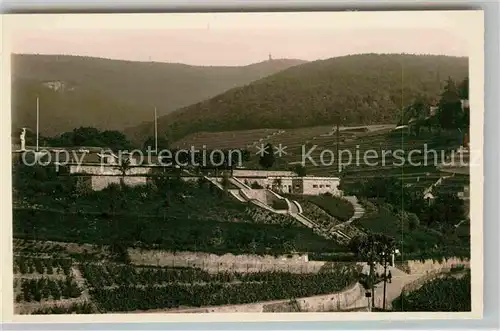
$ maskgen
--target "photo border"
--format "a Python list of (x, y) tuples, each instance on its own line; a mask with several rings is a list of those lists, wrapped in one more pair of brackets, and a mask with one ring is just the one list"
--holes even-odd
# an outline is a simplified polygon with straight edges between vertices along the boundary
[[(472, 197), (471, 200), (471, 215), (477, 213), (482, 214), (483, 207), (482, 202), (483, 193), (482, 166), (479, 172), (474, 175), (472, 170), (471, 172), (471, 197), (474, 196), (481, 197), (481, 204), (477, 203), (472, 204)], [(482, 95), (483, 93), (483, 87), (482, 82), (485, 80), (478, 80), (479, 76), (474, 75), (474, 70), (471, 69), (473, 65), (469, 65), (469, 70), (471, 70), (471, 93), (472, 97), (470, 99), (471, 107), (475, 112), (479, 112), (478, 109), (484, 109), (484, 105), (483, 98), (478, 96), (477, 94), (480, 88)], [(9, 73), (9, 66), (8, 59), (6, 62), (5, 58), (2, 58), (3, 77), (3, 85), (1, 91), (1, 98), (5, 109), (10, 109), (10, 90), (10, 86), (8, 89), (4, 89), (4, 86), (10, 85), (10, 75), (8, 76), (9, 80), (8, 82), (5, 78)], [(472, 131), (476, 126), (480, 131), (483, 126), (483, 113), (480, 120), (474, 117), (475, 121), (471, 116), (471, 149), (483, 145), (483, 137), (481, 133), (480, 133), (479, 137), (472, 133)], [(482, 270), (482, 257), (479, 265), (476, 265), (476, 251), (474, 248), (471, 257), (471, 266), (473, 277), (478, 274), (473, 270)], [(428, 313), (422, 314), (416, 313), (391, 313), (390, 316), (397, 314), (410, 315), (416, 315), (415, 318), (420, 319), (425, 318), (436, 317), (432, 315), (438, 314), (442, 315), (444, 313), (434, 313), (430, 314)], [(3, 187), (7, 187), (9, 191), (8, 198), (2, 200), (2, 209), (4, 211), (3, 204), (7, 203), (11, 203), (10, 189), (11, 185), (11, 178), (1, 182)], [(3, 246), (2, 251), (10, 255), (10, 258), (4, 259), (7, 265), (12, 265), (12, 248), (10, 244), (5, 251)], [(103, 315), (98, 314), (94, 315), (81, 315), (84, 317), (91, 317), (93, 323), (95, 323), (96, 317), (105, 316), (111, 316), (111, 318), (116, 318), (116, 314), (107, 314)], [(471, 235), (471, 245), (475, 248), (474, 243), (481, 243), (482, 239), (482, 235)], [(309, 313), (305, 315), (300, 313), (301, 317), (298, 321), (302, 321), (306, 320), (305, 316), (320, 314), (329, 314), (327, 315), (336, 314), (345, 314), (339, 313)], [(6, 132), (10, 132), (10, 112), (8, 112), (8, 120), (4, 121), (1, 121), (3, 125), (5, 125)], [(388, 315), (385, 313), (366, 313), (370, 316), (369, 320), (378, 319), (384, 316), (374, 316), (377, 315)], [(2, 173), (7, 175), (10, 174), (10, 158), (8, 163), (9, 163)], [(285, 321), (289, 321), (292, 319), (290, 315), (294, 313), (287, 313), (283, 315)], [(363, 315), (365, 313), (356, 313), (357, 317), (356, 320), (362, 319), (366, 320)], [(154, 314), (140, 314), (146, 316), (148, 321), (152, 321)], [(34, 323), (39, 322), (46, 322), (48, 316), (53, 316), (49, 315), (44, 315), (44, 318), (37, 321), (33, 321)], [(195, 315), (197, 319), (201, 316), (197, 315), (188, 314), (190, 318), (187, 319), (191, 321)], [(6, 222), (2, 222), (2, 230), (10, 230), (5, 225)], [(119, 316), (121, 317), (125, 315), (137, 317), (137, 314), (120, 314)], [(8, 277), (2, 277), (2, 281), (5, 286)], [(5, 290), (9, 288), (4, 286), (3, 290), (2, 299), (7, 291)], [(221, 314), (224, 316), (223, 320), (228, 320), (227, 315), (235, 315), (233, 314)], [(54, 320), (60, 319), (58, 317), (65, 317), (59, 320), (63, 321), (66, 316), (54, 316), (58, 318)], [(475, 74), (482, 74), (482, 68)], [(250, 320), (255, 322), (255, 317), (251, 316)], [(480, 182), (472, 180), (474, 178), (480, 179)], [(481, 247), (480, 252), (482, 256), (482, 245), (478, 245)], [(11, 220), (11, 214), (12, 210), (10, 210), (9, 215)], [(6, 147), (10, 150), (10, 144)], [(2, 231), (3, 236), (6, 232), (7, 231)], [(408, 319), (408, 316), (404, 316), (404, 319)], [(447, 316), (446, 318), (455, 317), (453, 316)], [(10, 285), (12, 280), (12, 277), (10, 277)], [(206, 314), (212, 316), (217, 314)], [(2, 23), (5, 28), (5, 22), (2, 22)], [(31, 317), (30, 319), (35, 316), (26, 315)], [(8, 142), (10, 143), (10, 135)], [(482, 229), (482, 221), (480, 226)], [(352, 321), (352, 318), (347, 319)], [(3, 163), (2, 166), (6, 166)], [(483, 217), (479, 218), (483, 220)], [(2, 239), (2, 245), (4, 242)], [(131, 322), (134, 319), (130, 319)], [(460, 314), (465, 314), (463, 313), (457, 313)], [(2, 141), (3, 146), (4, 141)], [(3, 51), (5, 52), (5, 48)], [(7, 242), (10, 240), (6, 240)], [(474, 269), (479, 268), (481, 269)], [(5, 33), (4, 36), (5, 39)], [(10, 242), (11, 245), (11, 239)], [(306, 319), (309, 320), (309, 318)]]

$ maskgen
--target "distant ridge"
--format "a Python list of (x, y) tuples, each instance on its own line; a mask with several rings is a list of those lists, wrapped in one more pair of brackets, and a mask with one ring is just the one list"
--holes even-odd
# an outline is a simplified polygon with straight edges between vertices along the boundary
[[(192, 133), (203, 131), (228, 131), (267, 128), (290, 128), (334, 124), (339, 116), (342, 125), (354, 125), (388, 123), (397, 123), (400, 118), (402, 104), (409, 105), (419, 93), (430, 100), (436, 99), (441, 92), (441, 83), (450, 77), (456, 80), (461, 80), (468, 75), (468, 58), (458, 57), (432, 55), (386, 54), (360, 54), (315, 61), (292, 67), (244, 86), (235, 88), (209, 99), (178, 110), (159, 119), (158, 124), (159, 131), (174, 141)], [(141, 125), (127, 129), (126, 134), (135, 141), (143, 141), (152, 134), (152, 124), (146, 123)]]
[(13, 85), (12, 114), (13, 130), (22, 127), (34, 127), (35, 121), (34, 107), (37, 94), (40, 96), (41, 117), (40, 127), (43, 134), (52, 135), (67, 131), (80, 126), (93, 126), (100, 129), (115, 129), (119, 130), (151, 120), (154, 106), (161, 116), (175, 110), (209, 98), (235, 87), (241, 86), (288, 68), (306, 62), (301, 60), (291, 60), (285, 59), (268, 61), (242, 66), (195, 66), (176, 63), (142, 62), (67, 55), (46, 55), (14, 54), (12, 58), (12, 81)]

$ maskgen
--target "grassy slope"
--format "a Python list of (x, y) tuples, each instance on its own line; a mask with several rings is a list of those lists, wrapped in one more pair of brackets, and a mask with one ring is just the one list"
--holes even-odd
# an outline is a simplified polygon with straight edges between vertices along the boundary
[(380, 203), (375, 200), (370, 201), (376, 204), (377, 210), (367, 213), (361, 218), (353, 222), (353, 225), (375, 233), (382, 233), (394, 237), (397, 241), (402, 243), (402, 249), (403, 259), (416, 258), (420, 256), (432, 256), (432, 254), (440, 255), (442, 253), (447, 254), (447, 256), (460, 255), (470, 250), (470, 242), (468, 230), (468, 225), (465, 224), (451, 234), (443, 234), (420, 225), (412, 229), (406, 221), (402, 223), (397, 215), (385, 205)]
[(112, 189), (75, 196), (76, 190), (57, 176), (43, 173), (39, 168), (30, 179), (27, 171), (14, 173), (14, 183), (16, 190), (14, 197), (13, 227), (14, 237), (19, 238), (98, 244), (109, 244), (112, 237), (125, 244), (147, 248), (158, 247), (170, 250), (182, 250), (221, 253), (243, 253), (278, 254), (296, 251), (330, 252), (337, 251), (345, 251), (345, 248), (321, 237), (286, 215), (275, 215), (249, 204), (240, 203), (217, 190), (205, 185), (201, 187), (196, 184), (181, 183), (158, 189), (151, 186), (132, 188)]

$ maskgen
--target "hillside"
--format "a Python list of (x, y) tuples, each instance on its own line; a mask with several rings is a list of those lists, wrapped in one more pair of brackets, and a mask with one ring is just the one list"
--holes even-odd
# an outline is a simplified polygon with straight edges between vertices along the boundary
[[(242, 87), (238, 87), (205, 101), (178, 110), (159, 119), (158, 126), (159, 132), (166, 135), (173, 141), (195, 132), (206, 131), (225, 131), (267, 128), (292, 128), (334, 124), (338, 115), (341, 119), (341, 125), (396, 123), (400, 118), (402, 101), (406, 106), (413, 102), (416, 96), (420, 94), (432, 101), (441, 91), (440, 86), (449, 76), (456, 80), (462, 80), (468, 73), (468, 59), (448, 56), (414, 55), (391, 55), (365, 54), (347, 56), (311, 62), (290, 68)], [(144, 141), (145, 137), (152, 135), (153, 125), (146, 123), (126, 130), (126, 134), (136, 141)]]
[(153, 107), (157, 107), (158, 115), (164, 115), (175, 110), (209, 98), (235, 87), (244, 85), (290, 67), (305, 62), (300, 60), (273, 60), (240, 67), (193, 66), (173, 63), (137, 62), (73, 56), (49, 55), (12, 55), (13, 89), (12, 111), (13, 129), (25, 126), (35, 128), (36, 118), (36, 95), (40, 96), (41, 119), (40, 128), (43, 134), (53, 135), (82, 126), (91, 126), (101, 129), (121, 130), (127, 127), (134, 126), (151, 119), (153, 115)]

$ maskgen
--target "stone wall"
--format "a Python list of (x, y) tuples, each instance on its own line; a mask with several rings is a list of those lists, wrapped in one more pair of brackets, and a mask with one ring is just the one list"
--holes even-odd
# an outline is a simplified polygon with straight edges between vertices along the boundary
[(151, 265), (165, 267), (194, 267), (203, 269), (209, 272), (229, 271), (234, 272), (243, 272), (280, 271), (298, 273), (314, 273), (319, 271), (325, 264), (325, 262), (319, 261), (308, 261), (308, 256), (298, 254), (287, 256), (278, 256), (240, 255), (226, 254), (218, 256), (219, 255), (197, 252), (181, 252), (175, 253), (167, 251), (155, 250), (142, 251), (139, 249), (129, 249), (129, 255), (133, 264), (140, 265)]
[[(122, 176), (114, 176), (98, 175), (96, 176), (91, 176), (91, 186), (92, 190), (97, 191), (103, 190), (111, 184), (120, 184), (121, 182)], [(133, 186), (144, 185), (148, 182), (148, 177), (144, 176), (127, 176), (123, 178), (124, 184), (128, 186)]]
[(298, 175), (292, 171), (279, 171), (257, 170), (250, 170), (240, 169), (237, 169), (233, 170), (233, 176), (236, 177), (249, 177), (247, 178), (256, 177), (294, 177)]
[(451, 258), (440, 262), (435, 260), (429, 259), (422, 262), (417, 260), (407, 261), (404, 265), (405, 271), (411, 274), (424, 274), (429, 273), (438, 272), (452, 268), (456, 266), (463, 265), (467, 267), (471, 265), (469, 259)]
[(168, 311), (174, 313), (233, 313), (278, 312), (325, 312), (340, 311), (349, 307), (364, 295), (364, 291), (361, 284), (357, 283), (340, 292), (329, 294), (295, 299), (297, 300), (281, 300), (239, 305), (228, 305)]
[[(121, 175), (122, 173), (117, 166), (102, 165), (69, 165), (69, 174), (78, 174), (101, 175)], [(136, 167), (134, 166), (127, 170), (127, 175), (144, 175), (152, 173), (152, 167), (148, 167), (138, 166)]]

